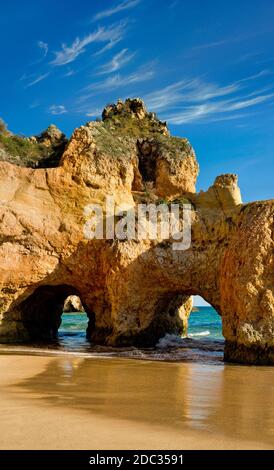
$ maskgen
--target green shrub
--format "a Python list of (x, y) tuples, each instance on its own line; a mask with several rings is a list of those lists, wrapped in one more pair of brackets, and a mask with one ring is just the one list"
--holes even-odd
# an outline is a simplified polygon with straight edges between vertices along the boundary
[(15, 135), (0, 133), (0, 150), (4, 151), (1, 156), (1, 159), (21, 166), (40, 167), (53, 166), (57, 166), (59, 159), (52, 148), (36, 142), (32, 142), (25, 138)]

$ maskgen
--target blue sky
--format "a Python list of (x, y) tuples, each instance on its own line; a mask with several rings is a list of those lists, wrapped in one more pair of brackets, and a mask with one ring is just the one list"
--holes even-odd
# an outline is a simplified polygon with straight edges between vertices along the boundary
[(144, 98), (149, 109), (157, 112), (160, 117), (167, 120), (172, 134), (188, 137), (195, 149), (200, 166), (198, 189), (206, 189), (219, 173), (237, 172), (244, 201), (272, 198), (274, 161), (273, 142), (274, 106), (274, 0), (232, 0), (228, 1), (212, 0), (100, 0), (79, 1), (48, 0), (46, 1), (2, 2), (0, 19), (1, 59), (0, 116), (6, 121), (13, 132), (29, 135), (36, 134), (51, 123), (55, 123), (69, 135), (74, 128), (97, 116), (106, 103), (122, 98), (138, 96)]

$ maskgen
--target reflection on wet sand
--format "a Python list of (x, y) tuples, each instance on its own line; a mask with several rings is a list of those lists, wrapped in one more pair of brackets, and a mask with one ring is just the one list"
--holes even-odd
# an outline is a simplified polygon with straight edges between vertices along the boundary
[(172, 429), (182, 433), (187, 430), (204, 431), (233, 438), (263, 443), (273, 447), (274, 439), (274, 411), (273, 407), (274, 391), (274, 368), (224, 365), (213, 365), (140, 361), (121, 359), (88, 359), (59, 357), (50, 361), (42, 372), (24, 380), (14, 388), (14, 392), (19, 393), (25, 397), (34, 396), (54, 407), (64, 407), (83, 411), (98, 415), (152, 425), (162, 426), (168, 432)]

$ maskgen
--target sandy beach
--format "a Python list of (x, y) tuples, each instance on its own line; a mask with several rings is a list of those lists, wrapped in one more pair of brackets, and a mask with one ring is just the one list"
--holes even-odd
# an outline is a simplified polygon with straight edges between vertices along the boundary
[(0, 449), (269, 449), (274, 448), (274, 413), (273, 409), (274, 387), (274, 368), (161, 362), (114, 358), (86, 358), (75, 355), (63, 354), (49, 356), (1, 353), (0, 394)]

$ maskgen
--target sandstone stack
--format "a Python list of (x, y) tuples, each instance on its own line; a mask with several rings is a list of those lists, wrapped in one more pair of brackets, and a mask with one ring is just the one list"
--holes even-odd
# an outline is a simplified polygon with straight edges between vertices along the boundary
[[(220, 175), (206, 192), (194, 193), (198, 167), (193, 149), (187, 140), (170, 136), (166, 123), (160, 121), (154, 113), (148, 113), (141, 99), (134, 99), (108, 106), (103, 112), (102, 121), (88, 123), (75, 131), (67, 144), (61, 133), (52, 132), (62, 145), (62, 152), (50, 168), (39, 164), (33, 169), (33, 160), (26, 158), (17, 165), (2, 148), (0, 172), (0, 341), (12, 342), (49, 339), (55, 336), (59, 327), (65, 299), (71, 295), (79, 296), (89, 319), (88, 336), (95, 343), (114, 345), (153, 345), (166, 333), (180, 333), (187, 328), (187, 319), (191, 309), (191, 295), (200, 295), (212, 305), (222, 317), (223, 333), (226, 341), (225, 358), (232, 361), (251, 363), (274, 363), (274, 297), (273, 226), (274, 201), (267, 201), (242, 204), (236, 175)], [(103, 203), (107, 195), (112, 195), (117, 204), (126, 204), (134, 210), (138, 202), (191, 204), (192, 232), (192, 246), (186, 251), (173, 251), (172, 240), (86, 240), (83, 231), (85, 220), (84, 208), (91, 203)], [(47, 135), (42, 136), (43, 142), (36, 140), (33, 145), (52, 145)]]

